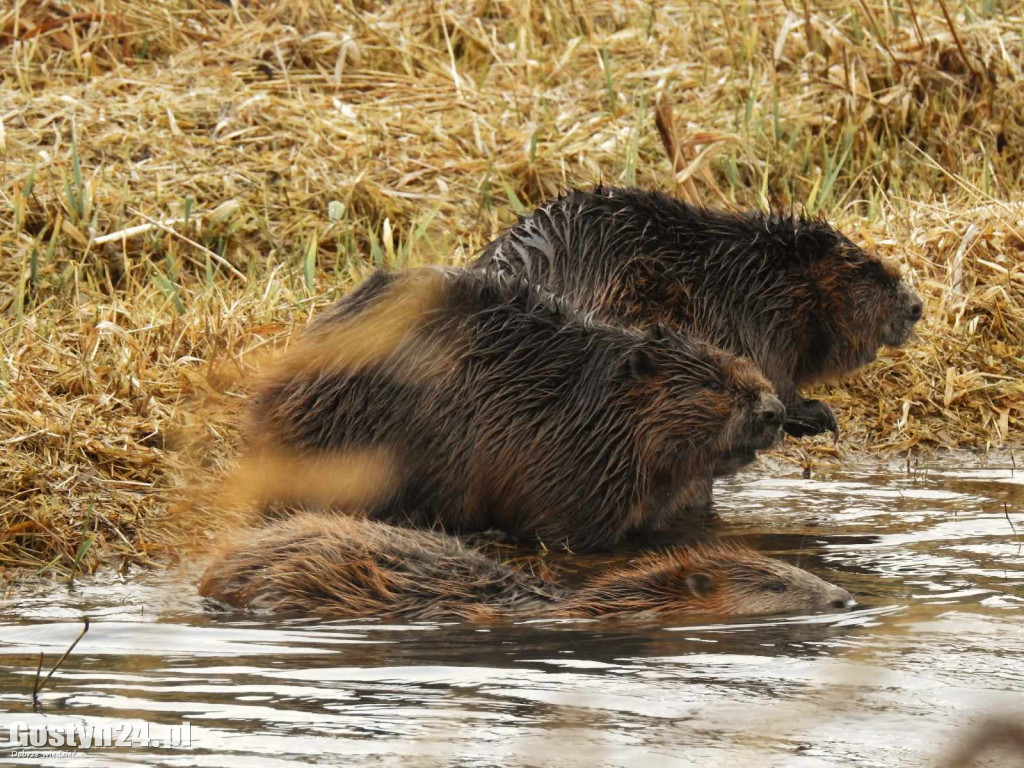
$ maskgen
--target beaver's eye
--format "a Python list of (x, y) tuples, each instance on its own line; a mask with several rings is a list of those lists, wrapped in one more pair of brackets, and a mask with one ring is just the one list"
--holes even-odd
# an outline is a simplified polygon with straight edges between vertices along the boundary
[(787, 589), (786, 585), (781, 582), (777, 581), (773, 581), (764, 585), (764, 589), (771, 592), (776, 593), (784, 593)]
[(722, 392), (722, 386), (717, 380), (709, 379), (704, 382), (704, 388), (712, 392)]

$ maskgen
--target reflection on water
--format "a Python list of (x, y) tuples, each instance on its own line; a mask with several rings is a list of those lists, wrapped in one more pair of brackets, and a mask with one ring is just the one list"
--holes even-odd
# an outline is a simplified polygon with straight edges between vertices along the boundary
[[(852, 614), (751, 620), (728, 625), (599, 621), (542, 621), (492, 626), (277, 620), (205, 612), (187, 575), (148, 574), (126, 582), (109, 575), (76, 586), (21, 594), (0, 607), (0, 727), (15, 720), (92, 723), (131, 719), (170, 724), (191, 721), (192, 750), (108, 749), (66, 764), (242, 765), (645, 766), (926, 766), (990, 713), (1024, 716), (1024, 554), (1010, 524), (1024, 537), (1024, 473), (993, 470), (931, 470), (906, 475), (847, 470), (815, 478), (742, 476), (722, 485), (718, 504), (724, 528), (850, 589), (862, 606)], [(85, 614), (92, 628), (43, 692), (43, 712), (33, 715), (28, 699), (40, 650), (50, 666), (79, 632)], [(993, 755), (985, 765), (1021, 765), (1021, 758)]]

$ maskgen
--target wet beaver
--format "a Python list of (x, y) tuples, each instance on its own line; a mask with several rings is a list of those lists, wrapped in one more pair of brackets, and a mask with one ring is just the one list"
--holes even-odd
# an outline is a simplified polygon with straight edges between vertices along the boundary
[(459, 532), (494, 529), (579, 551), (612, 546), (630, 531), (657, 529), (689, 509), (707, 504), (712, 470), (719, 457), (738, 445), (764, 447), (779, 436), (785, 410), (753, 363), (667, 330), (637, 331), (593, 322), (547, 291), (518, 278), (463, 270), (429, 268), (406, 273), (377, 273), (312, 324), (305, 345), (324, 350), (343, 349), (376, 328), (357, 325), (364, 315), (386, 319), (410, 306), (420, 307), (406, 327), (390, 335), (389, 345), (378, 354), (322, 363), (332, 355), (305, 351), (302, 342), (292, 354), (314, 360), (278, 370), (258, 390), (250, 434), (261, 444), (307, 456), (383, 449), (391, 452), (396, 472), (392, 486), (367, 512), (373, 517), (420, 527), (438, 526)]
[(444, 533), (398, 528), (378, 522), (349, 517), (306, 513), (256, 531), (218, 556), (208, 567), (200, 582), (200, 594), (228, 605), (273, 612), (356, 618), (395, 617), (432, 620), (639, 615), (706, 614), (721, 616), (846, 611), (854, 604), (848, 592), (803, 570), (741, 546), (713, 544), (646, 555), (639, 563), (617, 568), (589, 580), (580, 589), (568, 589), (487, 556)]
[(542, 205), (487, 246), (474, 266), (520, 275), (569, 299), (585, 311), (595, 311), (604, 319), (645, 326), (660, 322), (696, 335), (717, 346), (752, 358), (772, 383), (787, 409), (786, 431), (797, 437), (838, 430), (832, 410), (823, 402), (800, 398), (799, 389), (851, 372), (873, 360), (882, 345), (897, 347), (905, 343), (922, 314), (922, 302), (893, 267), (861, 249), (823, 220), (770, 215), (757, 211), (736, 213), (693, 206), (652, 190), (598, 187), (591, 192), (574, 191)]

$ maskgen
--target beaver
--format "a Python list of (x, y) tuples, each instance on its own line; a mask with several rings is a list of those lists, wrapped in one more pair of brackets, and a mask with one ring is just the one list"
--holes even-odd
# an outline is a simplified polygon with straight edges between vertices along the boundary
[[(657, 326), (646, 332), (595, 322), (548, 291), (516, 277), (456, 269), (424, 268), (405, 273), (378, 272), (312, 324), (307, 337), (291, 353), (300, 363), (284, 366), (269, 376), (256, 393), (249, 432), (255, 443), (306, 456), (384, 449), (390, 452), (397, 472), (387, 493), (366, 509), (340, 509), (417, 527), (441, 526), (453, 533), (494, 529), (579, 551), (607, 548), (634, 530), (654, 530), (707, 503), (712, 471), (719, 458), (738, 446), (766, 447), (779, 437), (785, 410), (767, 381), (752, 362)], [(384, 319), (410, 306), (417, 307), (416, 320), (385, 334), (390, 342), (378, 354), (334, 355), (331, 350), (346, 348), (355, 333), (369, 335), (374, 329), (358, 323), (367, 314)]]
[[(800, 397), (799, 389), (855, 371), (875, 358), (880, 346), (903, 346), (922, 314), (923, 303), (893, 266), (866, 252), (822, 219), (764, 213), (759, 211), (732, 212), (691, 205), (658, 192), (631, 188), (598, 187), (591, 191), (576, 190), (545, 203), (486, 246), (473, 266), (523, 276), (564, 296), (585, 311), (596, 311), (603, 319), (647, 326), (661, 322), (755, 361), (770, 381), (787, 409), (786, 432), (798, 437), (839, 430), (829, 405)], [(753, 456), (741, 452), (732, 465), (721, 464), (720, 471), (731, 471)]]
[(353, 618), (391, 617), (418, 620), (456, 619), (482, 621), (506, 618), (576, 618), (605, 616), (703, 614), (727, 616), (847, 611), (854, 603), (848, 592), (799, 568), (762, 555), (742, 545), (713, 543), (647, 554), (637, 563), (618, 567), (587, 580), (580, 588), (571, 589), (490, 557), (442, 532), (398, 528), (381, 522), (344, 516), (304, 513), (256, 531), (221, 553), (207, 568), (198, 587), (201, 595), (226, 605), (270, 612)]

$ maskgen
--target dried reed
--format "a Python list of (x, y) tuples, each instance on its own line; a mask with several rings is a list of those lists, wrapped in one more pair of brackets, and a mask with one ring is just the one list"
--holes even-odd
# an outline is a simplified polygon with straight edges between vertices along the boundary
[(711, 204), (796, 206), (829, 216), (853, 236), (906, 266), (928, 305), (920, 340), (825, 392), (842, 419), (845, 451), (1019, 444), (1024, 366), (1024, 143), (1022, 8), (1009, 3), (869, 3), (724, 0), (697, 6), (642, 0), (471, 0), (376, 2), (365, 0), (13, 0), (0, 13), (0, 567), (89, 571), (101, 563), (150, 563), (180, 548), (183, 529), (200, 538), (212, 529), (213, 512), (180, 515), (183, 489), (197, 466), (212, 476), (225, 473), (238, 449), (235, 422), (254, 352), (275, 346), (371, 266), (465, 261), (516, 213), (569, 186), (602, 181), (658, 186)]

